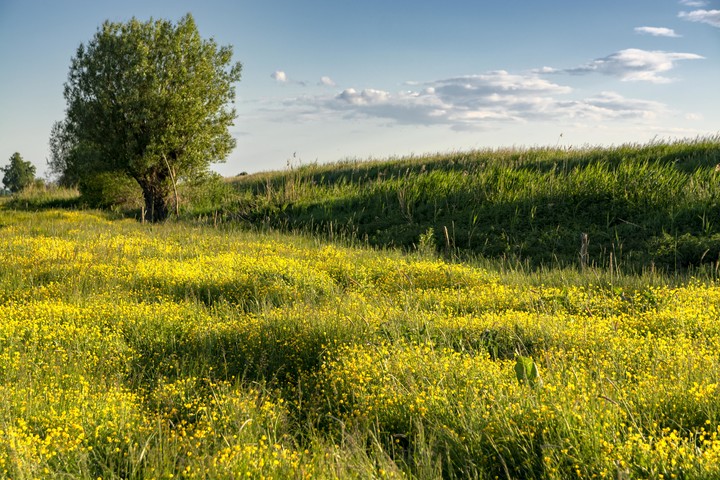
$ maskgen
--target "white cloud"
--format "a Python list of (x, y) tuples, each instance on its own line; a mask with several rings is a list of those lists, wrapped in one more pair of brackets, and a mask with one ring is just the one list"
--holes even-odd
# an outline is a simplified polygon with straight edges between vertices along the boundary
[(456, 127), (482, 124), (491, 121), (522, 121), (535, 116), (542, 116), (553, 104), (552, 95), (569, 93), (571, 88), (552, 83), (535, 75), (514, 75), (502, 70), (485, 74), (451, 78), (415, 85), (415, 90), (407, 90), (396, 93), (373, 89), (356, 90), (349, 88), (325, 103), (325, 107), (331, 110), (342, 111), (349, 115), (361, 115), (391, 119), (401, 123), (422, 124), (448, 124)]
[(447, 123), (448, 110), (452, 109), (452, 105), (443, 103), (435, 94), (432, 88), (426, 88), (420, 91), (402, 91), (395, 94), (383, 90), (373, 89), (365, 89), (358, 91), (353, 88), (349, 88), (332, 98), (322, 100), (321, 103), (323, 107), (331, 111), (339, 111), (350, 117), (361, 116), (383, 118), (406, 124), (430, 124)]
[(285, 72), (281, 70), (277, 70), (271, 74), (271, 78), (272, 78), (278, 82), (282, 83), (286, 83), (288, 80), (287, 76)]
[(673, 29), (662, 27), (654, 27), (644, 26), (642, 27), (637, 27), (634, 29), (635, 33), (652, 35), (652, 36), (676, 38), (680, 37)]
[(336, 86), (336, 83), (328, 76), (322, 76), (318, 84), (319, 85), (332, 87)]
[(308, 82), (302, 80), (298, 80), (290, 78), (285, 71), (278, 70), (269, 75), (275, 80), (279, 83), (297, 85), (305, 87), (308, 85)]
[(659, 51), (649, 51), (638, 49), (625, 49), (578, 67), (557, 71), (572, 74), (580, 74), (599, 73), (618, 77), (624, 81), (645, 81), (653, 83), (671, 83), (673, 79), (660, 75), (674, 68), (677, 61), (682, 60), (688, 60), (703, 59), (704, 57), (696, 54)]
[(525, 75), (511, 74), (503, 70), (477, 75), (458, 77), (433, 82), (432, 86), (445, 98), (474, 97), (489, 93), (507, 92), (518, 95), (545, 93), (567, 93), (571, 91), (570, 87), (557, 85), (533, 74)]
[(367, 89), (357, 92), (353, 87), (345, 90), (336, 97), (337, 100), (345, 102), (352, 105), (376, 105), (386, 103), (388, 102), (391, 96), (389, 92), (373, 89)]
[(534, 121), (582, 121), (601, 122), (605, 120), (631, 119), (643, 121), (657, 118), (666, 113), (667, 109), (663, 103), (627, 98), (612, 92), (606, 92), (583, 99), (564, 99), (573, 92), (570, 87), (554, 83), (539, 77), (536, 73), (512, 74), (502, 70), (483, 74), (443, 79), (430, 82), (413, 84), (411, 89), (395, 92), (370, 88), (360, 90), (349, 88), (334, 96), (303, 97), (290, 100), (285, 104), (285, 108), (294, 108), (306, 118), (326, 118), (334, 113), (347, 118), (372, 118), (389, 120), (400, 124), (423, 125), (446, 125), (456, 130), (467, 130), (497, 127), (507, 123), (524, 123)]
[(701, 7), (705, 6), (709, 3), (708, 2), (704, 0), (680, 0), (680, 4), (687, 6), (694, 7)]
[(689, 21), (704, 23), (708, 24), (714, 27), (720, 28), (720, 10), (695, 10), (690, 12), (680, 12), (678, 16)]
[(558, 70), (552, 67), (547, 66), (543, 66), (542, 68), (536, 69), (533, 70), (534, 73), (547, 74), (556, 73), (559, 71)]
[(612, 119), (637, 119), (652, 120), (667, 113), (667, 109), (665, 105), (659, 102), (636, 99), (628, 99), (615, 92), (602, 92), (579, 102), (573, 110), (576, 116), (591, 118), (598, 121)]

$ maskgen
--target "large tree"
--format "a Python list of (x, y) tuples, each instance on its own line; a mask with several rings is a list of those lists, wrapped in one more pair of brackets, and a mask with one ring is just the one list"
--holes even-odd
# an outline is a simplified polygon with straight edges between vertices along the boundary
[(173, 190), (177, 209), (177, 183), (179, 178), (191, 178), (206, 171), (211, 163), (223, 161), (236, 144), (228, 130), (236, 115), (231, 105), (235, 98), (234, 84), (240, 80), (241, 64), (232, 62), (232, 48), (201, 38), (192, 16), (188, 14), (175, 25), (165, 20), (141, 22), (134, 18), (126, 23), (105, 22), (87, 45), (81, 43), (72, 62), (64, 93), (67, 102), (66, 119), (54, 126), (51, 138), (51, 167), (67, 184), (77, 180), (82, 189), (82, 179), (90, 174), (113, 172), (132, 177), (142, 189), (148, 219), (155, 221), (166, 219)]
[(10, 162), (7, 166), (0, 168), (0, 170), (4, 173), (2, 181), (4, 186), (13, 193), (19, 192), (34, 182), (35, 178), (36, 168), (31, 162), (23, 160), (20, 154), (16, 152), (10, 158)]

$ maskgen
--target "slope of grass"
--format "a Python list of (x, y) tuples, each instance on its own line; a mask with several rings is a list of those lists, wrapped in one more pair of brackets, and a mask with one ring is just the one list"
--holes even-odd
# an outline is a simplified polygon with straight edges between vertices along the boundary
[[(152, 225), (114, 219), (100, 212), (47, 210), (35, 213), (0, 209), (0, 476), (4, 478), (510, 478), (718, 478), (720, 474), (720, 333), (718, 284), (687, 279), (671, 287), (662, 275), (641, 278), (595, 271), (501, 272), (391, 251), (340, 247), (305, 237), (247, 233), (233, 228), (197, 228), (181, 222)], [(518, 356), (530, 358), (540, 378), (518, 376)]]
[(76, 189), (51, 186), (38, 186), (32, 185), (25, 189), (8, 197), (0, 198), (0, 203), (8, 208), (23, 210), (32, 210), (52, 208), (77, 208), (80, 204), (79, 200), (80, 196)]
[(482, 151), (401, 159), (382, 162), (342, 162), (328, 166), (308, 165), (286, 171), (237, 177), (231, 181), (238, 191), (239, 203), (230, 209), (230, 216), (254, 224), (357, 240), (374, 245), (416, 249), (421, 235), (432, 229), (434, 246), (441, 251), (517, 260), (536, 266), (577, 265), (583, 233), (588, 235), (588, 263), (605, 266), (621, 264), (637, 269), (653, 266), (672, 270), (705, 263), (716, 266), (720, 256), (720, 172), (720, 139), (715, 137), (683, 142), (574, 150), (552, 148)]

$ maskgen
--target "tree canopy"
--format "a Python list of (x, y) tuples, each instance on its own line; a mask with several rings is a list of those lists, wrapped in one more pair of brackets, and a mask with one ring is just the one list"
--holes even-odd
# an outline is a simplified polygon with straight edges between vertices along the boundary
[(97, 174), (110, 172), (133, 178), (141, 186), (148, 218), (153, 221), (166, 219), (171, 193), (179, 178), (191, 178), (206, 171), (211, 163), (223, 161), (236, 144), (228, 130), (236, 115), (231, 105), (235, 97), (234, 84), (240, 80), (241, 64), (232, 62), (232, 46), (218, 46), (214, 40), (201, 39), (192, 16), (188, 14), (175, 25), (166, 20), (140, 21), (134, 18), (126, 23), (105, 22), (87, 44), (81, 44), (72, 60), (64, 94), (67, 103), (66, 118), (54, 126), (51, 136), (51, 170), (60, 175), (61, 183), (77, 183), (81, 188)]
[(10, 164), (0, 169), (4, 174), (2, 182), (5, 187), (13, 193), (19, 192), (34, 182), (35, 178), (36, 168), (31, 162), (23, 160), (20, 154), (17, 152), (10, 157)]

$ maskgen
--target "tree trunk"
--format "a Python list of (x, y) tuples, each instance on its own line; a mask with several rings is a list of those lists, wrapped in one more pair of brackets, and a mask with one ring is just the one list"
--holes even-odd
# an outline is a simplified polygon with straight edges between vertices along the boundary
[(143, 194), (149, 222), (159, 222), (165, 220), (167, 217), (169, 212), (167, 207), (167, 203), (165, 198), (152, 191), (143, 190)]
[(144, 199), (146, 220), (153, 222), (160, 222), (167, 218), (169, 213), (167, 200), (169, 196), (169, 188), (166, 184), (166, 176), (162, 175), (154, 175), (152, 178), (146, 178), (136, 179), (141, 187)]
[(174, 191), (175, 215), (177, 217), (179, 217), (179, 197), (177, 187), (177, 179), (174, 173), (174, 169), (171, 168), (166, 156), (164, 154), (162, 155), (166, 165), (171, 178), (173, 190)]

